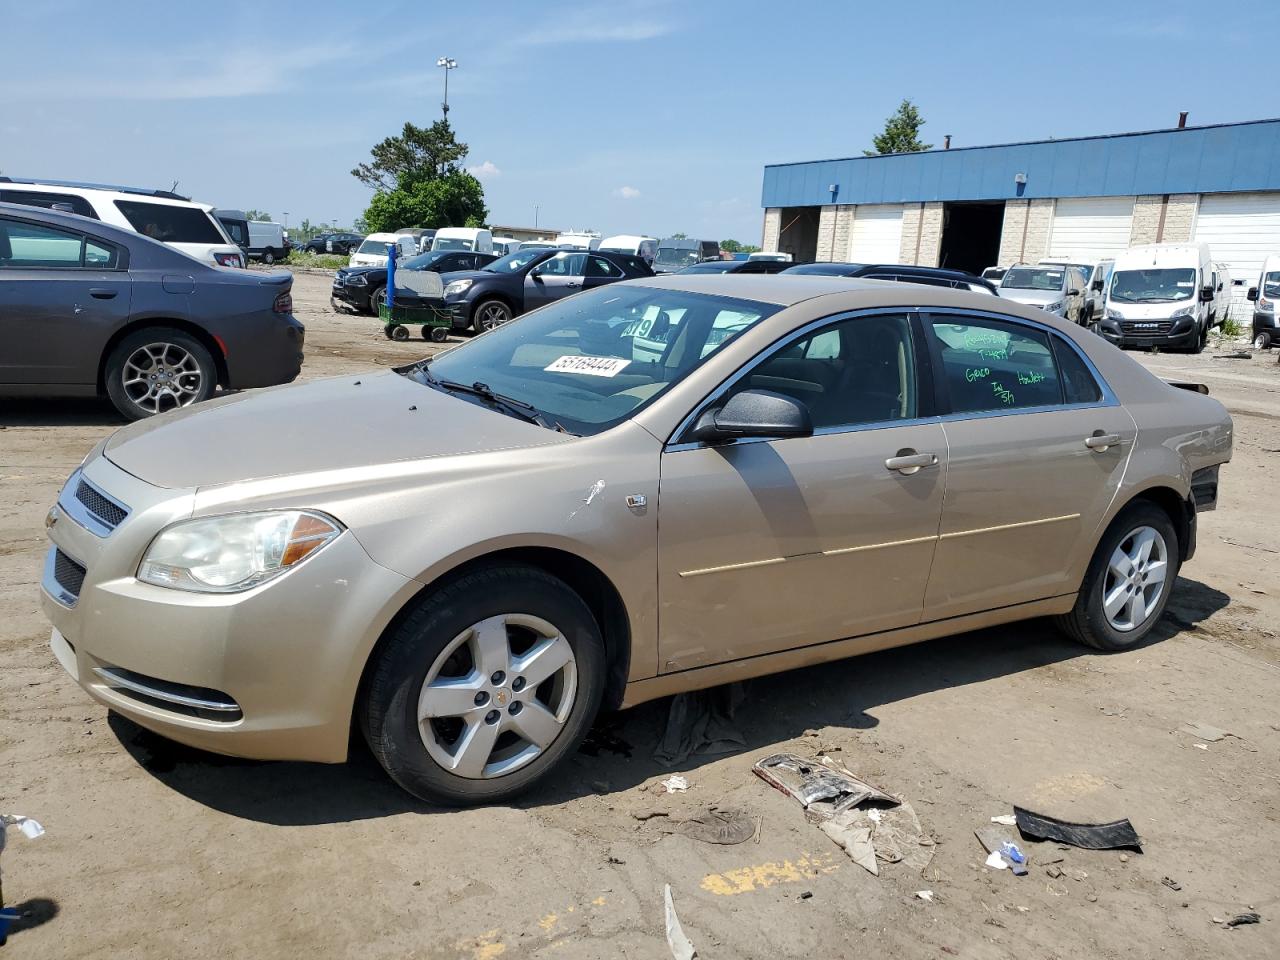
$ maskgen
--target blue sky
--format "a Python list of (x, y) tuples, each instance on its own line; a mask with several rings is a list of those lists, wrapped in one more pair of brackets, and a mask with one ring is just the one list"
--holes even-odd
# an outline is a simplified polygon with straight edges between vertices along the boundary
[(958, 146), (1169, 127), (1187, 109), (1194, 125), (1280, 115), (1275, 69), (1280, 7), (1271, 2), (956, 3), (600, 2), (596, 0), (380, 3), (155, 3), (0, 0), (6, 35), (0, 113), (0, 171), (9, 174), (167, 186), (220, 206), (264, 209), (279, 219), (349, 222), (365, 208), (370, 192), (348, 174), (374, 144), (409, 120), (424, 124), (438, 118), (444, 73), (434, 63), (443, 54), (459, 61), (449, 80), (450, 117), (486, 190), (492, 222), (506, 224), (543, 226), (759, 241), (761, 169), (765, 163), (858, 155), (904, 96), (913, 98), (925, 116), (924, 140), (940, 145), (947, 132)]

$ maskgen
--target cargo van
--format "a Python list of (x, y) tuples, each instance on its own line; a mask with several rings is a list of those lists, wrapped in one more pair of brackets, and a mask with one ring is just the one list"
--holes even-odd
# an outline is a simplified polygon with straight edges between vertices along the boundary
[(598, 249), (606, 251), (625, 253), (641, 257), (647, 263), (652, 265), (657, 252), (658, 242), (657, 238), (638, 235), (616, 235), (601, 240)]
[(1116, 256), (1098, 332), (1110, 341), (1120, 346), (1182, 348), (1198, 353), (1203, 349), (1208, 335), (1216, 294), (1213, 266), (1208, 244), (1168, 244), (1132, 247)]
[(1256, 349), (1265, 350), (1280, 342), (1280, 324), (1278, 320), (1277, 302), (1280, 298), (1280, 255), (1270, 255), (1264, 260), (1256, 286), (1250, 287), (1247, 293), (1247, 299), (1254, 304), (1252, 326), (1253, 344)]
[(1210, 319), (1210, 327), (1222, 327), (1229, 318), (1233, 299), (1233, 279), (1231, 275), (1229, 265), (1224, 262), (1217, 261), (1213, 262), (1215, 296)]
[(476, 228), (458, 228), (449, 227), (437, 229), (430, 250), (462, 250), (479, 253), (493, 253), (493, 240), (491, 230)]
[(492, 240), (493, 248), (492, 253), (501, 257), (519, 251), (522, 246), (522, 242), (514, 238), (506, 237), (494, 237)]
[(560, 248), (565, 249), (592, 250), (598, 249), (601, 245), (601, 241), (599, 233), (587, 231), (569, 231), (560, 233), (555, 240), (555, 245)]
[(672, 273), (697, 263), (721, 259), (719, 241), (671, 237), (660, 241), (653, 265), (655, 273)]
[(250, 259), (257, 259), (268, 265), (286, 257), (287, 252), (283, 225), (268, 221), (247, 221), (249, 245), (247, 253)]

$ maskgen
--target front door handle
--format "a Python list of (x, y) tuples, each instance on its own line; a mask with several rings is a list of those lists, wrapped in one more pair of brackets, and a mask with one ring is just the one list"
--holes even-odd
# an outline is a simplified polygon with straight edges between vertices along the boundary
[(90, 288), (89, 293), (96, 299), (100, 299), (104, 300), (111, 299), (117, 296), (118, 290), (107, 288)]
[(1105, 452), (1109, 447), (1121, 445), (1122, 439), (1118, 434), (1103, 434), (1099, 432), (1085, 439), (1085, 444), (1087, 448), (1100, 452)]
[(581, 284), (576, 282), (568, 282), (564, 285), (567, 287), (574, 288), (581, 286)]
[(919, 453), (910, 449), (899, 450), (896, 455), (885, 460), (885, 467), (890, 470), (894, 470), (904, 475), (913, 475), (923, 468), (937, 465), (938, 459), (936, 455), (931, 453)]

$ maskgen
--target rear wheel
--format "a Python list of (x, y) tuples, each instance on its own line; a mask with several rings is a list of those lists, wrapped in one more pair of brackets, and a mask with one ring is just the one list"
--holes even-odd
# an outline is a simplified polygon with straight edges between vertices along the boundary
[(262, 262), (267, 265), (273, 265), (276, 259), (273, 251), (268, 247), (264, 252), (262, 258)]
[(511, 309), (507, 304), (499, 300), (486, 300), (478, 304), (474, 309), (472, 321), (476, 333), (482, 333), (508, 322), (513, 316)]
[[(431, 341), (436, 342), (445, 342), (448, 338), (448, 329), (444, 327), (431, 327), (429, 336)], [(427, 328), (424, 326), (424, 336)]]
[(1073, 639), (1100, 650), (1115, 651), (1133, 647), (1142, 641), (1162, 616), (1180, 566), (1178, 538), (1168, 514), (1153, 503), (1140, 501), (1124, 509), (1108, 529), (1099, 544), (1091, 561), (1072, 611), (1055, 619), (1059, 628)]
[(359, 713), (364, 732), (373, 753), (397, 784), (424, 800), (456, 805), (492, 802), (512, 798), (549, 774), (580, 743), (599, 706), (606, 663), (598, 626), (582, 599), (563, 582), (536, 568), (509, 565), (468, 574), (421, 601), (385, 641), (372, 662)]
[(138, 420), (207, 399), (215, 392), (217, 385), (217, 370), (211, 353), (192, 335), (174, 328), (156, 327), (137, 331), (125, 337), (110, 354), (105, 369), (105, 380), (108, 396), (118, 411), (130, 420)]
[(1272, 344), (1272, 338), (1270, 333), (1264, 331), (1258, 333), (1255, 337), (1253, 343), (1254, 348), (1260, 350), (1266, 350), (1270, 348)]
[(388, 328), (389, 335), (391, 339), (402, 342), (408, 340), (410, 335), (408, 330), (404, 325), (397, 324)]

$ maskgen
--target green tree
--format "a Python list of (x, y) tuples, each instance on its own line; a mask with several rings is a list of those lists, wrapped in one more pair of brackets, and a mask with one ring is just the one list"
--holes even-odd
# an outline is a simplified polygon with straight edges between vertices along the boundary
[(246, 219), (250, 221), (271, 221), (271, 216), (269, 213), (255, 209), (245, 211)]
[(932, 149), (933, 144), (925, 144), (919, 140), (919, 131), (925, 122), (922, 118), (917, 107), (908, 99), (904, 99), (894, 114), (887, 119), (883, 133), (873, 138), (874, 150), (863, 151), (865, 156), (872, 156), (926, 151)]
[(733, 253), (742, 252), (742, 244), (734, 239), (726, 239), (719, 242), (719, 246), (724, 252)]
[(678, 232), (671, 235), (672, 239), (687, 239), (687, 234), (682, 232)]
[(458, 142), (448, 122), (441, 119), (425, 129), (406, 122), (400, 136), (386, 138), (371, 150), (372, 162), (361, 164), (351, 171), (358, 180), (374, 189), (375, 193), (362, 219), (368, 231), (392, 231), (407, 227), (438, 228), (448, 226), (483, 224), (488, 216), (482, 184), (462, 168), (461, 163), (468, 153), (468, 145)]

